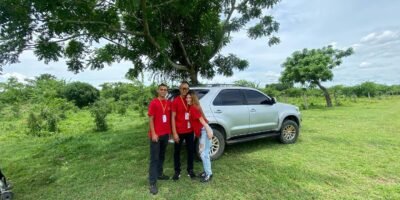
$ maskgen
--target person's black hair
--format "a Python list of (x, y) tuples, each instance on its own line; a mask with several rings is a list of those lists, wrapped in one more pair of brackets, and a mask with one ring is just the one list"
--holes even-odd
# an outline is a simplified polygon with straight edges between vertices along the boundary
[(166, 84), (162, 83), (158, 85), (158, 88), (163, 87), (161, 86), (166, 87), (168, 88), (168, 86)]
[(184, 80), (185, 81), (181, 81), (181, 85), (184, 84), (186, 84), (190, 86), (189, 82)]

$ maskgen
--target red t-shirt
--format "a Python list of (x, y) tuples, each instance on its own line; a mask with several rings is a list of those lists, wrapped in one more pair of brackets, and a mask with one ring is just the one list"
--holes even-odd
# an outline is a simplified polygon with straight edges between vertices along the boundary
[[(190, 122), (193, 128), (194, 132), (196, 136), (196, 137), (200, 137), (201, 133), (201, 128), (202, 130), (203, 126), (200, 121), (200, 117), (202, 117), (201, 111), (200, 111), (199, 107), (193, 105), (189, 107), (190, 118)], [(203, 118), (208, 124), (208, 120), (204, 117)]]
[(177, 133), (180, 134), (188, 133), (192, 133), (193, 130), (191, 124), (190, 127), (188, 126), (189, 120), (189, 118), (185, 119), (185, 116), (187, 112), (189, 115), (189, 108), (185, 99), (180, 96), (177, 96), (172, 103), (172, 112), (176, 112), (175, 122), (176, 128)]
[[(167, 100), (161, 100), (157, 98), (155, 98), (150, 102), (148, 110), (148, 116), (153, 116), (153, 118), (155, 133), (159, 136), (165, 135), (171, 133), (171, 102)], [(151, 135), (151, 130), (149, 130), (149, 138)]]

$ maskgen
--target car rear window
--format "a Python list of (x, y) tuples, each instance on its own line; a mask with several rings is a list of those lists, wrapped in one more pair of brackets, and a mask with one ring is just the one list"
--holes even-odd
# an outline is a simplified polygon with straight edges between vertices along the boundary
[[(191, 91), (194, 91), (198, 97), (200, 99), (208, 93), (210, 91), (207, 89), (191, 89)], [(170, 91), (169, 89), (168, 98), (170, 100), (172, 100), (180, 94), (179, 89), (171, 89)]]
[(191, 91), (194, 91), (198, 97), (200, 99), (208, 93), (210, 91), (207, 89), (194, 89)]

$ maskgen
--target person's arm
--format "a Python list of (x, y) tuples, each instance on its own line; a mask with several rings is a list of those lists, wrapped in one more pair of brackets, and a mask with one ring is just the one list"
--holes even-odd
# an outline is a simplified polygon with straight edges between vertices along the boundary
[(158, 142), (158, 136), (155, 132), (154, 123), (154, 118), (153, 116), (149, 116), (149, 122), (150, 128), (151, 138), (153, 142)]
[(200, 117), (199, 120), (202, 125), (203, 125), (206, 130), (207, 135), (209, 139), (212, 139), (213, 135), (213, 132), (211, 128), (204, 119), (203, 117)]
[(172, 129), (173, 137), (175, 142), (179, 143), (179, 137), (176, 130), (176, 123), (175, 119), (176, 115), (176, 112), (172, 112), (171, 120), (172, 122)]

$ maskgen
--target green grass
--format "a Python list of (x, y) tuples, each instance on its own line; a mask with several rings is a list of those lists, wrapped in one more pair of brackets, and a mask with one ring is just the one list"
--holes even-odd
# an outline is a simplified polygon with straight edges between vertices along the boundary
[[(114, 114), (108, 117), (110, 130), (102, 133), (92, 131), (94, 125), (88, 112), (68, 113), (68, 119), (60, 123), (61, 133), (50, 137), (39, 138), (25, 135), (25, 123), (23, 119), (16, 119), (9, 116), (0, 116), (0, 166), (13, 183), (16, 199), (376, 199), (400, 199), (400, 97), (377, 100), (362, 99), (342, 107), (314, 109), (302, 111), (303, 117), (301, 134), (297, 143), (292, 145), (282, 145), (275, 139), (265, 139), (228, 146), (224, 155), (218, 160), (213, 162), (214, 179), (209, 185), (190, 180), (184, 172), (180, 181), (159, 181), (159, 195), (151, 196), (148, 191), (147, 171), (148, 167), (149, 149), (147, 137), (147, 121), (131, 111), (124, 117)], [(165, 173), (171, 176), (173, 172), (173, 145), (168, 145), (165, 167)], [(195, 162), (196, 173), (201, 171), (201, 162)], [(184, 170), (186, 165), (182, 162)]]

